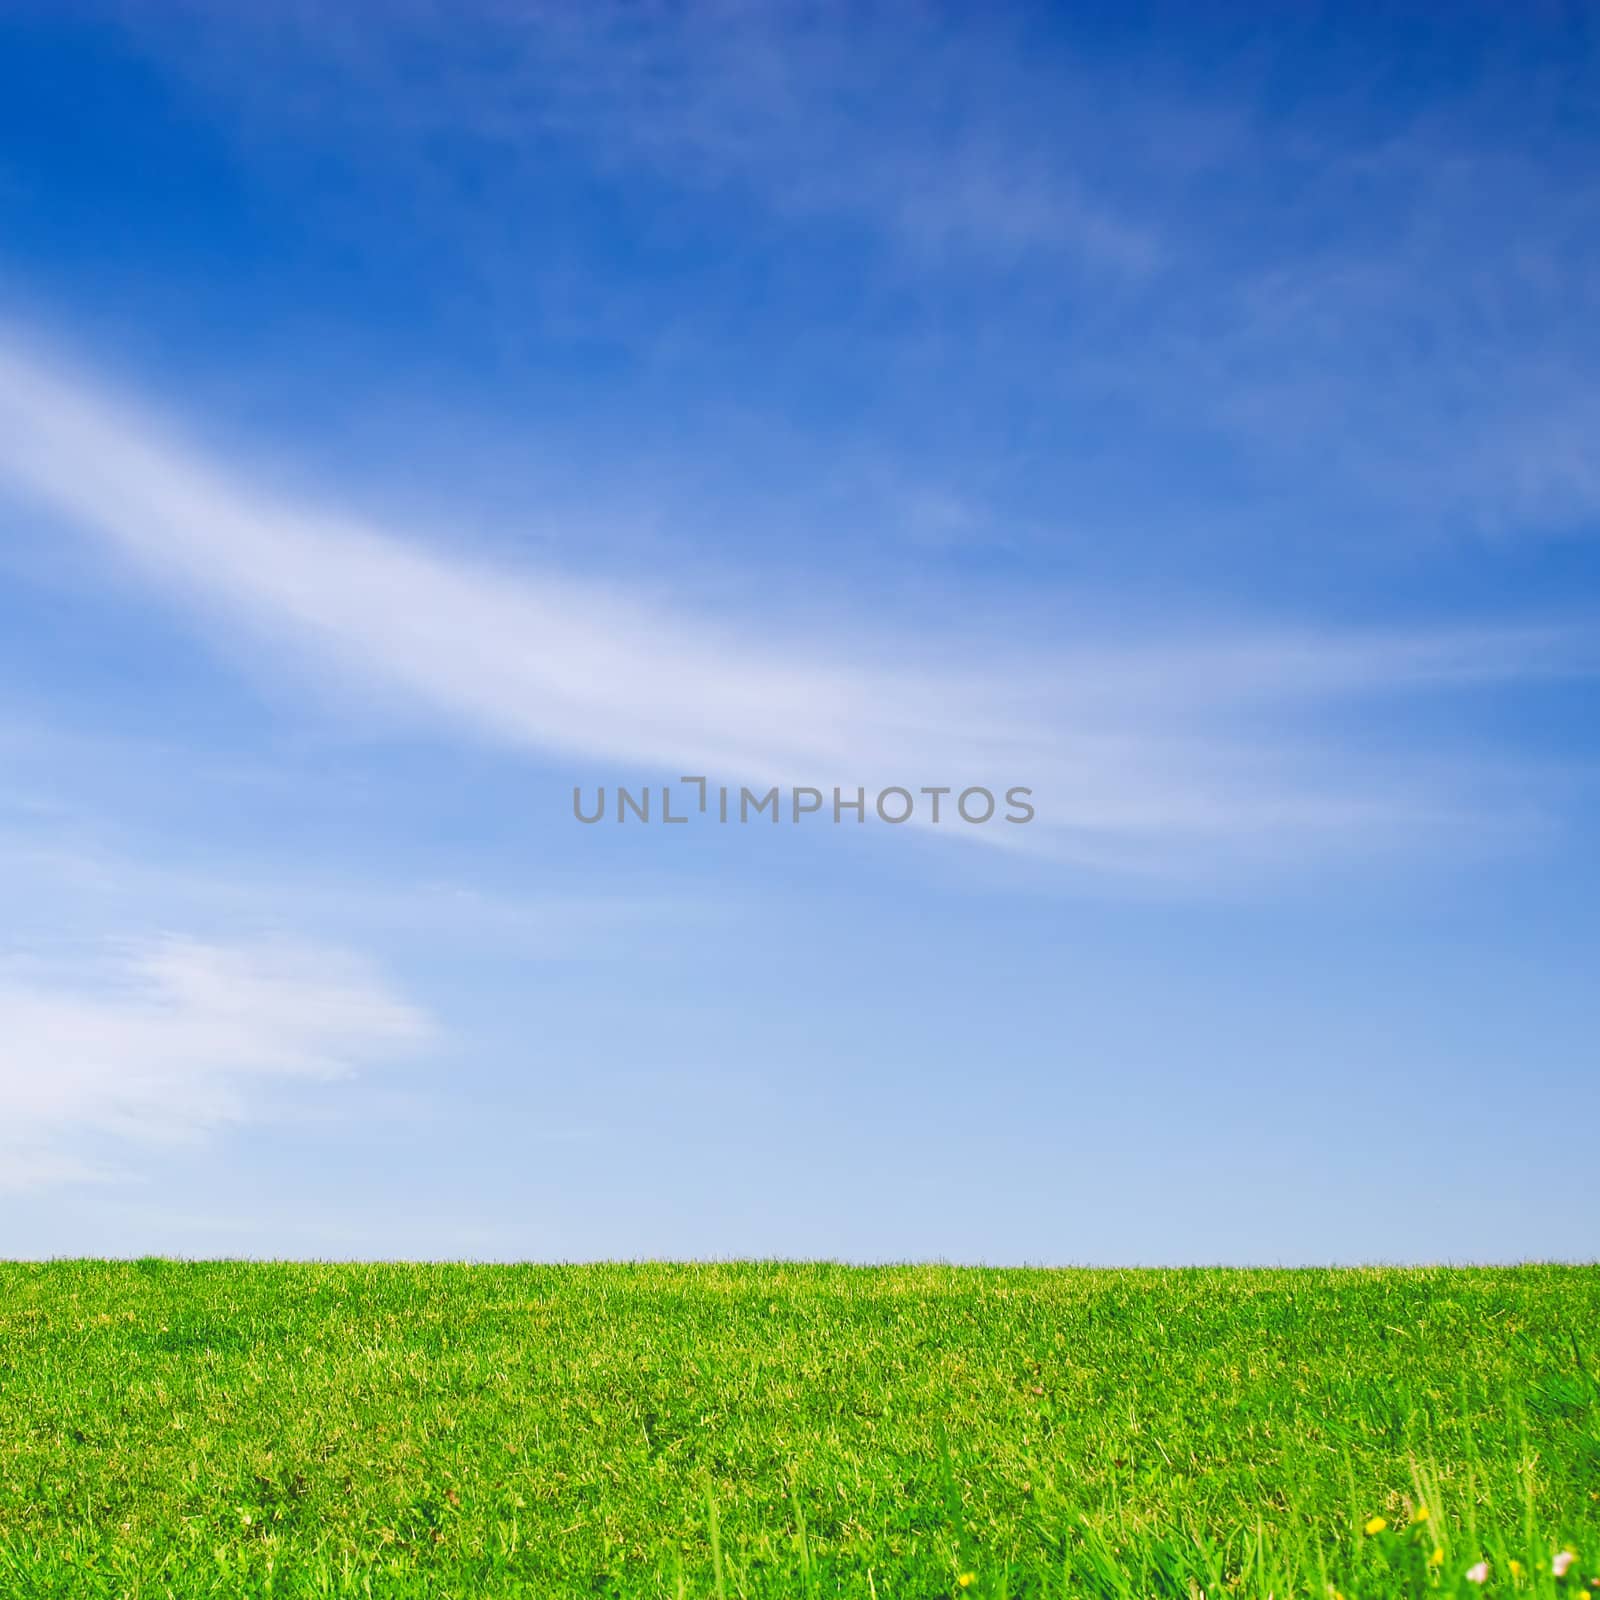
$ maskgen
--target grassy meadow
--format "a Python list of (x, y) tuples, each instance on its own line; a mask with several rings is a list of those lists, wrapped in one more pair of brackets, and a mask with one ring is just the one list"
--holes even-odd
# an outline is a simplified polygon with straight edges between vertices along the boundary
[(1067, 1271), (771, 1265), (546, 1267), (179, 1263), (0, 1264), (0, 1596), (878, 1596), (1182, 1596), (1594, 1595), (1600, 1581), (1600, 1268), (1280, 1271)]

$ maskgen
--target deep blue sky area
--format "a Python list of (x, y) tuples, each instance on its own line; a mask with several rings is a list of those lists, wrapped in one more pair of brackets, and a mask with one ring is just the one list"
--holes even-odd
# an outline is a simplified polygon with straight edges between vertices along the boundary
[[(732, 1255), (1126, 1263), (1592, 1259), (1600, 1211), (1588, 1173), (1600, 1127), (1600, 735), (1600, 32), (1589, 8), (629, 5), (320, 10), (309, 6), (21, 7), (0, 29), (0, 1253), (564, 1258)], [(962, 822), (955, 794), (1028, 788), (1031, 821)], [(716, 821), (721, 788), (780, 791), (781, 820)], [(654, 792), (651, 822), (614, 820), (617, 787)], [(905, 787), (917, 809), (901, 826), (873, 816), (874, 796)], [(573, 789), (611, 805), (600, 825), (574, 819)]]

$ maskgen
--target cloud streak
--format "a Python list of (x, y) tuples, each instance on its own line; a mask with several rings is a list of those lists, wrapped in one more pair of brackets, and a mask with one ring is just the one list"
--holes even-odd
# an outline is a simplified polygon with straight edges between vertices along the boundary
[[(293, 73), (300, 87), (289, 115), (295, 132), (316, 135), (331, 123), (347, 141), (378, 144), (426, 173), (429, 196), (449, 206), (455, 188), (438, 147), (464, 137), (518, 182), (557, 145), (577, 149), (605, 178), (624, 173), (705, 193), (732, 191), (788, 225), (838, 225), (878, 239), (894, 253), (921, 264), (953, 258), (1006, 263), (1034, 257), (1109, 274), (1143, 274), (1161, 254), (1158, 234), (1105, 203), (1082, 169), (1091, 139), (1069, 157), (1041, 148), (1036, 127), (995, 127), (991, 102), (1043, 89), (1071, 102), (1062, 82), (1030, 82), (1018, 65), (1019, 45), (1005, 24), (945, 34), (925, 16), (896, 7), (828, 16), (798, 8), (721, 4), (658, 12), (607, 3), (584, 8), (475, 6), (447, 18), (433, 7), (396, 8), (377, 29), (358, 19), (333, 24), (314, 8), (291, 4), (274, 13), (269, 28), (246, 13), (195, 12), (182, 32), (161, 35), (162, 53), (227, 104), (230, 117), (282, 127), (284, 98), (262, 90), (261, 60)], [(436, 65), (421, 92), (411, 62), (420, 50)]]
[(1181, 862), (1199, 846), (1240, 855), (1364, 846), (1448, 823), (1480, 822), (1507, 794), (1459, 751), (1427, 761), (1371, 753), (1334, 731), (1328, 709), (1592, 667), (1571, 636), (1536, 628), (1367, 633), (1266, 629), (1114, 640), (1066, 625), (1044, 638), (928, 638), (885, 619), (824, 634), (727, 623), (624, 585), (488, 563), (321, 505), (289, 504), (259, 490), (245, 474), (186, 445), (153, 411), (10, 339), (0, 338), (0, 483), (101, 540), (196, 610), (270, 643), (274, 661), (309, 660), (341, 681), (385, 693), (466, 734), (560, 758), (763, 783), (1029, 783), (1039, 796), (1040, 821), (1025, 841), (1068, 859), (1142, 867)]
[(266, 1084), (325, 1080), (417, 1050), (431, 1035), (430, 1022), (357, 957), (342, 951), (291, 945), (243, 946), (165, 936), (129, 944), (104, 961), (76, 963), (70, 976), (23, 967), (0, 970), (0, 1190), (116, 1176), (126, 1147), (190, 1140), (249, 1116)]
[[(1529, 97), (1516, 52), (1542, 31), (1477, 16), (1463, 34), (1487, 54), (1482, 73), (1409, 87), (1400, 110), (1358, 72), (1307, 85), (1290, 113), (1264, 89), (1274, 66), (1326, 48), (1315, 26), (1262, 29), (1252, 50), (1201, 89), (1164, 49), (1142, 56), (1150, 76), (1109, 68), (1091, 49), (1050, 48), (1013, 16), (961, 22), (914, 7), (852, 9), (724, 4), (648, 10), (605, 3), (589, 7), (405, 7), (380, 28), (291, 4), (261, 19), (198, 8), (183, 28), (139, 34), (268, 169), (286, 146), (343, 153), (400, 226), (369, 225), (386, 243), (425, 212), (436, 252), (458, 253), (513, 327), (533, 309), (601, 341), (625, 324), (638, 348), (670, 324), (680, 342), (716, 341), (729, 283), (711, 277), (699, 310), (608, 273), (593, 239), (562, 237), (542, 181), (564, 155), (602, 192), (627, 194), (637, 238), (674, 237), (684, 211), (713, 196), (734, 204), (747, 254), (783, 237), (812, 268), (842, 236), (870, 245), (856, 269), (865, 317), (830, 306), (836, 367), (854, 375), (855, 350), (931, 364), (952, 409), (976, 386), (996, 397), (1027, 392), (1042, 415), (1116, 405), (1209, 457), (1220, 452), (1307, 508), (1392, 517), (1392, 537), (1465, 532), (1512, 537), (1586, 532), (1600, 503), (1591, 439), (1596, 423), (1596, 165), (1584, 133), (1594, 44), (1574, 28)], [(487, 180), (462, 183), (460, 150), (473, 151)], [(1147, 470), (1136, 448), (1121, 480), (1137, 491)], [(1330, 516), (1320, 535), (1349, 537)]]

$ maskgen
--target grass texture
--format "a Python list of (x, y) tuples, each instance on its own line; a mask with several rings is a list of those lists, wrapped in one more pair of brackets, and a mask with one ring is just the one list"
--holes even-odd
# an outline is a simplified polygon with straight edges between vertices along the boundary
[(1241, 1597), (1592, 1596), (1600, 1591), (1600, 1268), (1048, 1271), (778, 1264), (527, 1266), (143, 1263), (0, 1264), (0, 1595), (9, 1596), (855, 1596), (924, 1600), (939, 1596)]

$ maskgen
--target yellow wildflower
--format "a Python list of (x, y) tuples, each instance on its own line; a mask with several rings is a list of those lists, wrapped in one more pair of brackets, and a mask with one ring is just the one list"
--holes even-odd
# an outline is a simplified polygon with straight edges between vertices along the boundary
[(1387, 1519), (1381, 1516), (1374, 1516), (1364, 1524), (1364, 1531), (1369, 1537), (1378, 1534), (1388, 1527)]
[(964, 1589), (970, 1586), (976, 1579), (976, 1573), (968, 1571), (959, 1575), (957, 1580), (958, 1586)]

